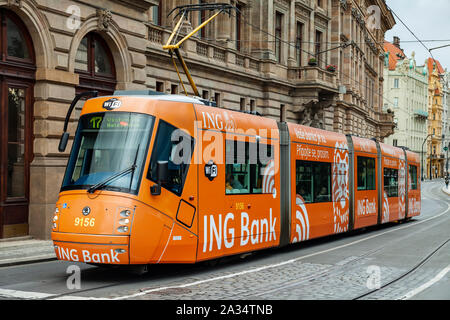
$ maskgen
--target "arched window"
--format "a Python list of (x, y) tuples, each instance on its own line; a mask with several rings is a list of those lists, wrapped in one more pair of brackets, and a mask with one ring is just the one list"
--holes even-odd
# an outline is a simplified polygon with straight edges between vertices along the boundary
[(99, 34), (92, 32), (86, 35), (82, 40), (77, 51), (75, 59), (75, 72), (79, 74), (79, 85), (77, 88), (77, 93), (89, 90), (98, 90), (100, 95), (108, 95), (114, 92), (116, 84), (116, 73), (112, 55), (107, 44)]
[(0, 138), (0, 188), (0, 238), (24, 235), (28, 234), (28, 216), (29, 194), (30, 166), (32, 159), (32, 147), (33, 91), (36, 67), (32, 40), (24, 24), (16, 14), (8, 10), (0, 9)]

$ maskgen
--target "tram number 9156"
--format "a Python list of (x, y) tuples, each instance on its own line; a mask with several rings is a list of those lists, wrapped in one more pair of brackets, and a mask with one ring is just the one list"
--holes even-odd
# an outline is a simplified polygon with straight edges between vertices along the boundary
[(74, 220), (74, 224), (75, 226), (86, 227), (94, 227), (95, 225), (95, 218), (87, 218), (81, 217), (83, 218), (76, 217)]

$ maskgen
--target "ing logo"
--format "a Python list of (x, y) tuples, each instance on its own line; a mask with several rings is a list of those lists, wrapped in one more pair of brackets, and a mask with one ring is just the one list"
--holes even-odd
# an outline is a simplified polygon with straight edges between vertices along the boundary
[(266, 167), (263, 174), (264, 175), (262, 183), (262, 192), (272, 194), (274, 199), (276, 198), (277, 194), (277, 192), (275, 186), (275, 176), (274, 178), (275, 172), (275, 165), (273, 160), (271, 160)]

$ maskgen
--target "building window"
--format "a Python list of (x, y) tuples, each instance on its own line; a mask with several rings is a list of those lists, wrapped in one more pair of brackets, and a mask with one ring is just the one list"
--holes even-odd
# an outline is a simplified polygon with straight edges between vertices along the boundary
[(156, 81), (156, 91), (159, 92), (164, 92), (164, 83), (162, 82)]
[(216, 101), (216, 106), (219, 107), (220, 107), (221, 103), (221, 97), (220, 93), (216, 92), (215, 91), (214, 97), (215, 103)]
[(399, 80), (400, 79), (396, 78), (394, 80), (394, 88), (399, 88)]
[(76, 54), (75, 61), (75, 70), (79, 75), (80, 80), (79, 85), (77, 88), (77, 93), (94, 89), (99, 91), (99, 95), (113, 94), (116, 85), (115, 70), (112, 54), (103, 38), (98, 34), (91, 32), (86, 35), (81, 41)]
[[(206, 16), (206, 11), (204, 10), (200, 10), (198, 14), (198, 25), (202, 24), (207, 19)], [(201, 38), (205, 38), (206, 36), (206, 26), (202, 28), (198, 34), (199, 37)], [(204, 4), (207, 2), (204, 0), (199, 0), (199, 4)]]
[(207, 90), (203, 90), (202, 93), (202, 98), (206, 100), (210, 99), (209, 98), (209, 91)]
[(174, 84), (172, 84), (171, 87), (171, 94), (178, 94), (178, 85)]
[(240, 4), (236, 4), (236, 8), (237, 8), (236, 12), (235, 27), (235, 40), (236, 45), (235, 46), (236, 50), (240, 51), (241, 49), (241, 17), (242, 7)]
[(322, 36), (322, 32), (318, 31), (316, 31), (315, 38), (315, 54), (317, 62), (320, 67), (321, 63), (321, 54), (320, 56), (321, 48)]
[(6, 23), (6, 28), (7, 32), (6, 37), (6, 49), (7, 57), (11, 57), (26, 60), (31, 60), (31, 56), (30, 52), (32, 51), (31, 47), (32, 43), (29, 43), (29, 39), (25, 36), (25, 31), (20, 27), (20, 23), (16, 22), (12, 15), (5, 15), (5, 18), (3, 19), (3, 23)]
[(240, 98), (240, 111), (245, 111), (246, 109), (246, 107), (245, 98)]
[(252, 113), (256, 112), (256, 101), (254, 99), (250, 99), (250, 110)]
[(397, 139), (393, 139), (393, 146), (396, 147), (398, 146), (398, 140)]
[(286, 110), (286, 105), (284, 104), (280, 104), (280, 121), (282, 122), (286, 122), (287, 113)]
[(296, 53), (297, 65), (300, 66), (301, 66), (302, 62), (302, 48), (303, 30), (303, 24), (299, 22), (297, 22), (297, 31), (296, 36), (297, 34), (296, 41)]
[(282, 24), (283, 14), (276, 12), (275, 29), (275, 37), (276, 35), (275, 44), (275, 55), (278, 63), (281, 63), (281, 59), (282, 53), (281, 55), (282, 45)]
[(393, 100), (394, 104), (394, 108), (398, 108), (398, 104), (399, 100), (398, 102), (399, 98), (398, 97), (394, 97), (394, 102)]
[(152, 7), (152, 20), (153, 24), (157, 25), (161, 25), (161, 5), (159, 0), (158, 4)]

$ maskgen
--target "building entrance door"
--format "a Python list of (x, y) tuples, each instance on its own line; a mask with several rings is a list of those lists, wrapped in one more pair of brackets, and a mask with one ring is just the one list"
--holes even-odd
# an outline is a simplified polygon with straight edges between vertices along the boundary
[(0, 203), (1, 221), (2, 228), (1, 233), (3, 238), (28, 234), (28, 215), (29, 193), (29, 168), (31, 153), (31, 99), (32, 83), (20, 82), (3, 77), (0, 83), (1, 91), (0, 99), (1, 103), (0, 111), (1, 117), (0, 125), (1, 131), (1, 146), (0, 157), (1, 176), (0, 180), (1, 190), (1, 199)]
[(33, 116), (32, 112), (34, 83), (36, 67), (32, 40), (24, 24), (16, 14), (6, 9), (0, 9), (0, 238), (28, 235), (28, 213), (29, 199), (30, 165), (32, 160)]

